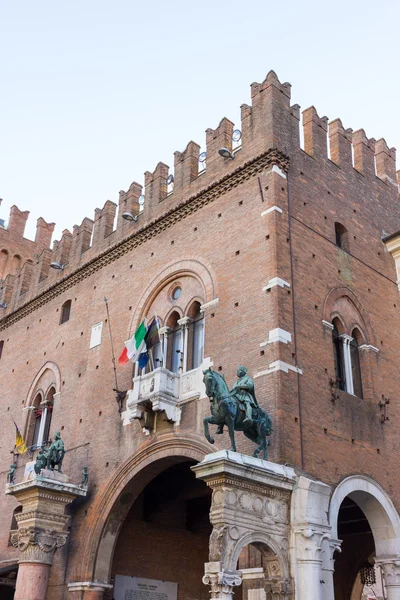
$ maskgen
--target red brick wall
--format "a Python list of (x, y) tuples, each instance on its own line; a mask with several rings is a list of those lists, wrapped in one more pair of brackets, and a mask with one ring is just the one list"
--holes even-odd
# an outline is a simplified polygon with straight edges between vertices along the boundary
[[(47, 275), (22, 297), (16, 288), (6, 318), (0, 321), (0, 339), (5, 342), (1, 361), (1, 417), (6, 426), (0, 431), (0, 468), (4, 484), (15, 436), (9, 415), (25, 428), (27, 395), (35, 376), (46, 361), (54, 361), (61, 371), (61, 392), (54, 409), (52, 432), (59, 428), (68, 450), (64, 466), (73, 481), (79, 481), (82, 466), (89, 465), (90, 494), (87, 500), (74, 506), (70, 547), (75, 549), (52, 570), (52, 585), (73, 578), (80, 568), (79, 548), (87, 530), (98, 516), (91, 511), (100, 489), (103, 494), (113, 473), (132, 454), (165, 434), (180, 436), (189, 433), (203, 441), (202, 418), (210, 412), (207, 398), (184, 405), (181, 425), (176, 427), (157, 418), (156, 431), (148, 438), (137, 423), (123, 427), (112, 390), (114, 386), (108, 323), (104, 323), (101, 346), (89, 350), (90, 327), (106, 318), (104, 296), (108, 298), (117, 353), (140, 319), (165, 271), (192, 276), (203, 282), (205, 303), (219, 297), (219, 304), (206, 313), (205, 356), (211, 357), (215, 369), (221, 368), (229, 384), (233, 383), (237, 364), (245, 363), (251, 374), (262, 373), (277, 359), (302, 370), (302, 375), (278, 370), (255, 378), (257, 399), (270, 413), (275, 424), (269, 452), (270, 460), (292, 463), (333, 486), (348, 474), (363, 473), (378, 481), (390, 494), (395, 504), (400, 507), (396, 394), (399, 384), (398, 293), (393, 260), (383, 246), (381, 235), (400, 229), (400, 212), (396, 187), (365, 167), (362, 175), (348, 162), (348, 135), (333, 127), (330, 150), (338, 165), (323, 154), (325, 129), (314, 114), (312, 137), (306, 123), (307, 154), (298, 146), (298, 107), (289, 106), (289, 88), (270, 76), (262, 85), (252, 87), (252, 108), (242, 107), (243, 148), (233, 161), (225, 161), (217, 154), (230, 126), (226, 121), (207, 135), (207, 173), (176, 189), (166, 198), (161, 185), (165, 169), (160, 165), (147, 181), (145, 211), (130, 231), (125, 223), (104, 238), (98, 232), (95, 245), (81, 255), (78, 250), (80, 230), (74, 230), (70, 255), (68, 234), (52, 255), (66, 253), (69, 262), (63, 274), (47, 269)], [(379, 347), (379, 354), (367, 353), (362, 360), (365, 399), (357, 399), (341, 391), (333, 403), (329, 380), (334, 374), (331, 334), (322, 324), (326, 297), (336, 287), (347, 287), (356, 297), (371, 321), (371, 344)], [(287, 179), (270, 170), (271, 164), (253, 170), (252, 161), (273, 146), (288, 154), (290, 163)], [(0, 498), (0, 531), (8, 532), (15, 500)], [(290, 345), (277, 342), (261, 347), (271, 329), (279, 327), (293, 334)], [(334, 222), (339, 221), (348, 229), (349, 253), (336, 248)], [(117, 367), (119, 388), (131, 388), (132, 366)], [(391, 398), (389, 421), (381, 425), (378, 406), (382, 394)], [(67, 299), (72, 299), (71, 320), (59, 326), (60, 308)], [(269, 293), (262, 290), (269, 280), (278, 276), (291, 284), (290, 288), (273, 287)], [(238, 451), (252, 452), (255, 446), (238, 433)], [(0, 556), (3, 560), (14, 554), (1, 535)], [(160, 287), (159, 311), (171, 308)], [(112, 209), (109, 205), (97, 214), (96, 228)], [(226, 433), (209, 452), (229, 446)], [(287, 161), (275, 153), (274, 160), (285, 171)], [(183, 261), (191, 260), (193, 272), (182, 271)], [(273, 211), (262, 217), (261, 213), (276, 205), (283, 211)], [(17, 477), (21, 477), (24, 460), (19, 459)], [(209, 273), (209, 283), (204, 285), (204, 265)], [(37, 266), (32, 281), (39, 282)], [(385, 164), (391, 176), (389, 156)], [(128, 568), (121, 557), (120, 568)]]

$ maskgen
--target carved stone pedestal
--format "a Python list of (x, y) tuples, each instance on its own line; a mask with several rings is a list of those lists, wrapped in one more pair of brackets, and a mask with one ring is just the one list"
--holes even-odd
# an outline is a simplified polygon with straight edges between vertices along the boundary
[(245, 546), (252, 544), (268, 557), (267, 562), (270, 573), (263, 583), (267, 598), (282, 600), (290, 599), (289, 538), (289, 509), (290, 497), (296, 478), (295, 472), (292, 468), (257, 459), (229, 451), (222, 451), (206, 456), (201, 463), (193, 467), (197, 477), (204, 480), (213, 491), (210, 518), (213, 528), (210, 538), (209, 561), (205, 566), (205, 575), (202, 581), (211, 587), (211, 597), (222, 600), (232, 600), (233, 587), (241, 584), (241, 572), (236, 569), (240, 553)]
[(45, 477), (46, 471), (41, 476), (37, 476), (17, 484), (7, 484), (6, 489), (6, 494), (15, 496), (22, 505), (22, 512), (16, 515), (18, 529), (11, 532), (11, 542), (20, 552), (18, 575), (16, 585), (15, 600), (45, 600), (52, 561), (55, 551), (64, 545), (68, 535), (67, 526), (69, 518), (65, 513), (65, 507), (79, 496), (86, 496), (87, 488), (68, 483), (66, 475), (51, 471), (51, 477)]

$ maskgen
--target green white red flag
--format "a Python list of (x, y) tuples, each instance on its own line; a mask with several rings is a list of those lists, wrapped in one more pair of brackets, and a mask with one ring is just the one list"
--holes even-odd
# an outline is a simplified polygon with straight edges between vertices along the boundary
[(143, 321), (135, 332), (133, 336), (129, 341), (125, 342), (125, 347), (122, 352), (118, 359), (120, 365), (126, 364), (130, 361), (135, 362), (138, 360), (140, 354), (146, 351), (146, 345), (145, 338), (147, 331), (144, 321)]

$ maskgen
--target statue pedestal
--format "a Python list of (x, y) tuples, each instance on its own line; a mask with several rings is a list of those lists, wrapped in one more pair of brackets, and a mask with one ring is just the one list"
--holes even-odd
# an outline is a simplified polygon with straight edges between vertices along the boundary
[[(293, 468), (225, 450), (206, 456), (203, 461), (192, 468), (198, 478), (203, 479), (212, 490), (210, 521), (213, 526), (209, 546), (209, 562), (205, 564), (205, 574), (202, 582), (211, 587), (211, 598), (217, 600), (232, 600), (233, 588), (251, 577), (258, 578), (261, 583), (255, 586), (260, 593), (252, 592), (253, 597), (264, 598), (263, 590), (276, 600), (289, 600), (294, 592), (298, 600), (320, 600), (333, 597), (333, 585), (331, 581), (325, 585), (323, 577), (333, 569), (333, 551), (338, 548), (339, 542), (331, 538), (331, 528), (327, 520), (331, 488), (325, 484), (296, 473)], [(264, 562), (262, 575), (250, 566), (238, 572), (238, 562), (242, 549), (253, 544), (263, 554)], [(253, 585), (244, 585), (244, 592)], [(292, 590), (293, 582), (296, 589)]]
[(211, 598), (218, 600), (232, 600), (233, 587), (241, 584), (243, 574), (237, 570), (238, 560), (242, 549), (250, 544), (256, 544), (266, 555), (269, 572), (267, 576), (279, 591), (279, 600), (287, 597), (290, 592), (289, 546), (290, 536), (290, 497), (296, 481), (296, 475), (293, 468), (226, 450), (206, 456), (202, 462), (192, 468), (198, 478), (203, 479), (212, 490), (212, 501), (210, 518), (213, 528), (210, 538), (209, 551), (209, 562), (205, 564), (205, 574), (202, 581), (211, 587)]
[(67, 475), (49, 470), (43, 470), (41, 475), (29, 474), (29, 478), (19, 483), (6, 485), (6, 494), (14, 496), (22, 505), (22, 512), (16, 515), (18, 529), (11, 532), (11, 542), (20, 552), (18, 575), (16, 585), (15, 600), (45, 600), (52, 561), (55, 551), (64, 545), (68, 536), (68, 526), (69, 516), (65, 514), (65, 507), (78, 496), (85, 497), (88, 488), (69, 483)]

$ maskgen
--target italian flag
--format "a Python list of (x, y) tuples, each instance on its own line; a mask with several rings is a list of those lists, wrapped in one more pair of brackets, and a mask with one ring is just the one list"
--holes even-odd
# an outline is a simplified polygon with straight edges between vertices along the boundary
[(145, 338), (147, 331), (144, 321), (143, 321), (135, 332), (133, 336), (129, 341), (125, 342), (125, 347), (122, 352), (118, 359), (119, 364), (123, 365), (128, 363), (130, 361), (135, 362), (139, 359), (140, 354), (146, 351), (146, 347)]

